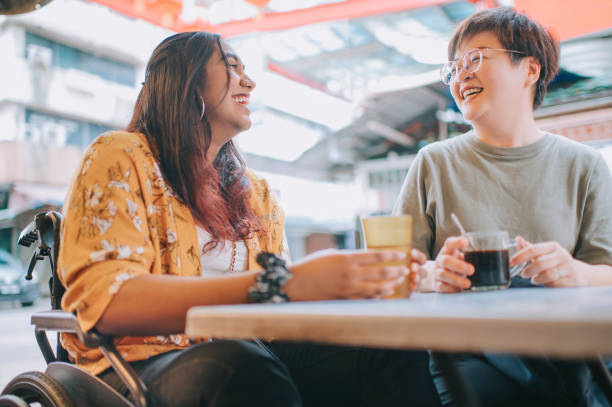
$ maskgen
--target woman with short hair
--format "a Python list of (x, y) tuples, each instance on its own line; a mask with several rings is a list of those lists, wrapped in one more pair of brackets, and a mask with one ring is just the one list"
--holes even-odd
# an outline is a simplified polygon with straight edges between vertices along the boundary
[[(394, 210), (397, 214), (412, 214), (414, 221), (414, 246), (434, 259), (426, 263), (427, 276), (419, 288), (423, 291), (458, 292), (470, 288), (474, 267), (464, 259), (462, 251), (470, 245), (457, 228), (450, 216), (454, 211), (467, 231), (504, 230), (517, 237), (520, 249), (510, 260), (511, 265), (530, 262), (521, 272), (523, 279), (512, 282), (553, 287), (612, 285), (612, 182), (609, 169), (600, 154), (590, 147), (538, 129), (533, 112), (542, 102), (548, 85), (558, 71), (559, 43), (551, 32), (526, 15), (506, 6), (477, 12), (461, 23), (453, 34), (448, 47), (449, 62), (442, 68), (442, 81), (449, 86), (454, 100), (464, 117), (474, 127), (471, 131), (448, 140), (430, 144), (419, 152), (409, 171)], [(589, 374), (584, 364), (484, 354), (480, 356), (462, 355), (456, 357), (457, 366), (474, 388), (482, 406), (531, 405), (577, 406), (585, 402)], [(445, 405), (453, 402), (436, 371), (436, 384)]]

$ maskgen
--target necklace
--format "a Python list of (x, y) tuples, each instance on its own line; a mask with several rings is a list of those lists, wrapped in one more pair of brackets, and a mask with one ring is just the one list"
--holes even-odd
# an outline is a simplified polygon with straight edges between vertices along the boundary
[(230, 264), (228, 271), (230, 273), (234, 272), (236, 257), (237, 246), (235, 241), (232, 241), (232, 250)]

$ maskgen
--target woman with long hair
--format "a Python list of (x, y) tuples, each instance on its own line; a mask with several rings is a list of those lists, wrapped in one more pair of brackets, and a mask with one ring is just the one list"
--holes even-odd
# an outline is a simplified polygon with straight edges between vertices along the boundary
[[(426, 357), (423, 353), (250, 341), (205, 341), (194, 345), (183, 335), (187, 309), (199, 305), (384, 297), (407, 279), (415, 285), (424, 254), (413, 251), (415, 273), (402, 266), (385, 266), (380, 263), (403, 258), (399, 252), (325, 251), (287, 265), (283, 212), (271, 194), (267, 183), (246, 168), (231, 139), (251, 126), (249, 99), (256, 83), (246, 75), (241, 59), (214, 33), (191, 32), (170, 36), (155, 49), (146, 69), (145, 80), (127, 130), (103, 134), (88, 148), (66, 199), (58, 270), (66, 288), (62, 308), (75, 313), (84, 332), (93, 329), (115, 336), (116, 347), (147, 384), (153, 406), (255, 406), (396, 405), (419, 394), (436, 397), (426, 371)], [(117, 377), (99, 351), (85, 348), (75, 336), (64, 335), (61, 340), (74, 362), (125, 393)]]

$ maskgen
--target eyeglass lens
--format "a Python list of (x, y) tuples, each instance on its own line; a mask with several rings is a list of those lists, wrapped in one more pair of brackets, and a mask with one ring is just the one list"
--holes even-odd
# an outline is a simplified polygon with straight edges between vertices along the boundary
[(464, 70), (469, 73), (476, 72), (480, 67), (482, 59), (482, 51), (479, 49), (473, 49), (469, 51), (461, 58), (456, 61), (450, 61), (445, 64), (442, 69), (442, 83), (449, 85), (456, 77), (459, 70), (459, 63), (462, 65)]

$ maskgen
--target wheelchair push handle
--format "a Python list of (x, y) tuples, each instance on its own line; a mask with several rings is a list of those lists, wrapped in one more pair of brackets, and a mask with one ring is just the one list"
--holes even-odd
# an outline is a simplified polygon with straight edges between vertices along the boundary
[(18, 244), (22, 246), (29, 247), (38, 239), (38, 235), (36, 229), (35, 221), (34, 220), (28, 224), (21, 232), (18, 239)]
[(18, 244), (25, 247), (30, 247), (36, 242), (36, 249), (30, 260), (28, 270), (25, 277), (26, 280), (31, 280), (37, 261), (49, 257), (52, 269), (54, 268), (55, 260), (59, 246), (59, 230), (62, 216), (59, 212), (52, 211), (37, 214), (32, 222), (29, 223), (21, 232), (18, 239)]
[(45, 255), (41, 254), (41, 251), (37, 249), (33, 254), (29, 263), (28, 269), (26, 274), (25, 277), (26, 280), (32, 280), (32, 275), (35, 268), (35, 266), (38, 260), (43, 260)]

